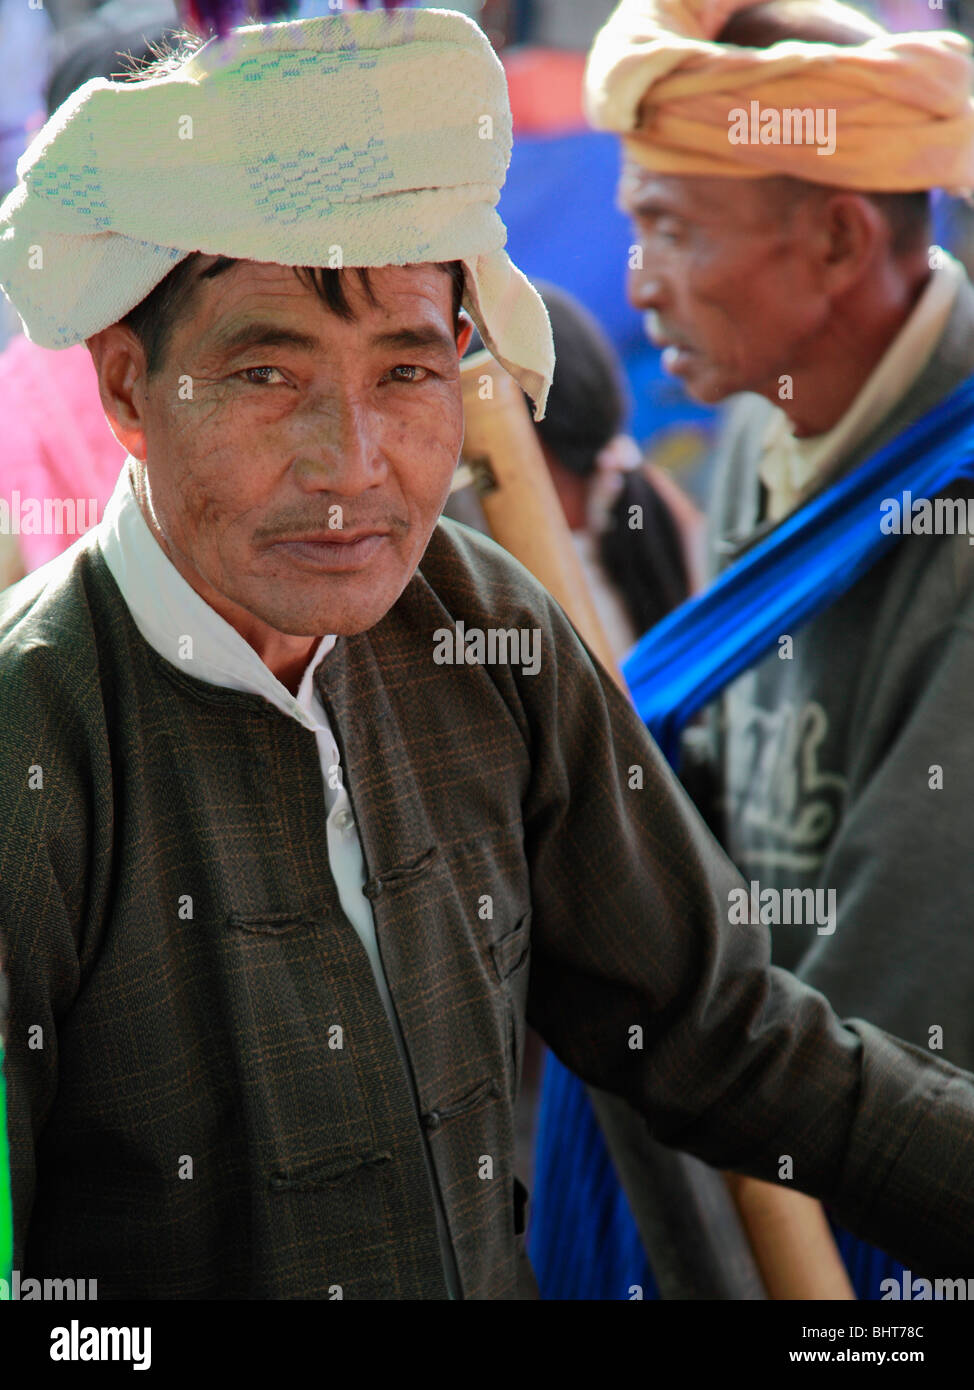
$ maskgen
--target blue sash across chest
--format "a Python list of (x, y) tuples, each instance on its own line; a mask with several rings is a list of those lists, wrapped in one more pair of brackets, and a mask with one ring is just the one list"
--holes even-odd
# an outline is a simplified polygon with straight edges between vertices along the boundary
[[(956, 479), (974, 476), (974, 377), (963, 384), (881, 450), (799, 508), (741, 556), (709, 589), (672, 612), (641, 639), (624, 663), (623, 672), (638, 711), (671, 764), (677, 761), (680, 733), (693, 714), (717, 696), (735, 678), (771, 650), (782, 633), (790, 633), (846, 592), (913, 524), (908, 501), (904, 517), (903, 498), (930, 500)], [(969, 521), (974, 534), (974, 501)]]

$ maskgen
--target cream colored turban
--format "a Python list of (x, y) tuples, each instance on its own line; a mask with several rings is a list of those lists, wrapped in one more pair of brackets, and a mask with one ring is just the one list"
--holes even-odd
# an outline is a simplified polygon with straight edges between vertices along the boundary
[(236, 29), (224, 40), (211, 40), (178, 70), (143, 82), (89, 80), (50, 118), (18, 163), (19, 182), (0, 208), (0, 283), (20, 315), (29, 338), (45, 347), (67, 347), (123, 318), (186, 255), (195, 251), (287, 265), (377, 266), (460, 260), (466, 269), (464, 303), (488, 348), (534, 400), (536, 418), (542, 417), (555, 358), (543, 301), (502, 249), (507, 235), (496, 208), (511, 153), (511, 119), (503, 68), (480, 29), (460, 13), (436, 10), (358, 13)]
[[(711, 42), (734, 13), (751, 7), (755, 0), (623, 0), (596, 38), (586, 69), (586, 111), (594, 127), (623, 134), (626, 153), (638, 164), (661, 173), (742, 177), (780, 175), (865, 191), (908, 192), (940, 187), (957, 194), (974, 188), (974, 68), (969, 41), (955, 33), (933, 32), (881, 35), (853, 47), (788, 40), (760, 50)], [(784, 143), (784, 133), (809, 130), (782, 112), (833, 111), (835, 153), (820, 155), (821, 142)], [(774, 140), (775, 118), (763, 119), (766, 111), (778, 112), (781, 138)]]

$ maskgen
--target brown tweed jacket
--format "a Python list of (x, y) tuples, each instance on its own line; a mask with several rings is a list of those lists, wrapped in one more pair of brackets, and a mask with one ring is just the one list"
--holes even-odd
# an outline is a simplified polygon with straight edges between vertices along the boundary
[[(321, 775), (313, 735), (256, 696), (217, 688), (166, 662), (141, 638), (95, 545), (84, 542), (0, 599), (0, 925), (12, 991), (8, 1051), (17, 1265), (25, 1275), (97, 1278), (100, 1297), (445, 1298), (432, 1203), (415, 1111), (362, 944), (341, 913), (328, 868)], [(728, 890), (739, 882), (627, 704), (528, 574), (490, 542), (444, 521), (399, 602), (373, 630), (340, 641), (318, 669), (358, 822), (380, 949), (404, 1034), (465, 1298), (523, 1297), (512, 1127), (526, 1016), (569, 1067), (640, 1108), (656, 1136), (718, 1165), (776, 1179), (781, 1154), (793, 1156), (795, 1186), (829, 1198), (847, 1224), (922, 1270), (974, 1272), (974, 1079), (859, 1022), (842, 1026), (821, 996), (770, 966), (767, 930), (727, 923)], [(456, 624), (541, 629), (542, 667), (434, 664), (434, 633)]]

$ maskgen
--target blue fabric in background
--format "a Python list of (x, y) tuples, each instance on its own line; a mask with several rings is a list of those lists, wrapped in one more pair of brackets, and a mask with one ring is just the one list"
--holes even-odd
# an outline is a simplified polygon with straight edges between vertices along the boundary
[[(552, 1054), (546, 1050), (536, 1146), (536, 1171), (546, 1173), (546, 1181), (535, 1184), (528, 1248), (542, 1298), (557, 1300), (630, 1300), (637, 1285), (645, 1299), (658, 1299), (659, 1292), (585, 1088)], [(575, 1223), (575, 1213), (588, 1213), (585, 1223)]]

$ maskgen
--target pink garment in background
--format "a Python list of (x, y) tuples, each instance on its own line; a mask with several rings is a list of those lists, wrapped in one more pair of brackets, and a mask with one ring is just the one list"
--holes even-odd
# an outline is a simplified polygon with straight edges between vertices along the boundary
[[(85, 506), (77, 511), (79, 532), (98, 522), (127, 455), (109, 428), (100, 400), (96, 372), (87, 347), (83, 344), (56, 351), (39, 347), (20, 334), (0, 354), (0, 495), (13, 511), (12, 494), (17, 491), (22, 499), (76, 499)], [(76, 538), (76, 534), (22, 534), (17, 539), (25, 568), (29, 572), (65, 550)]]

